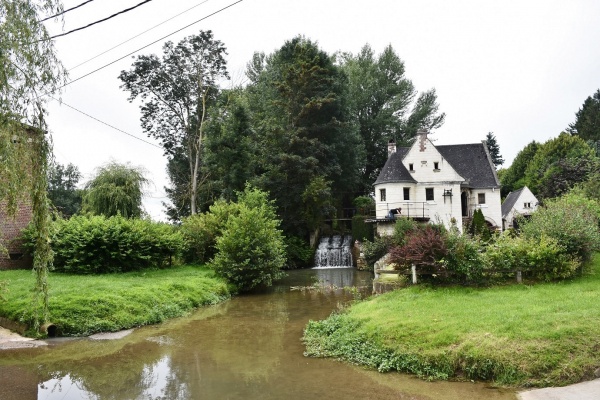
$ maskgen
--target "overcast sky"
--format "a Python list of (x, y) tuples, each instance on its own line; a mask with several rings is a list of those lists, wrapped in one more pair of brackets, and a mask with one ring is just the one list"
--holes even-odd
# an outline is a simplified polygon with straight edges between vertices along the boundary
[[(446, 123), (432, 135), (438, 144), (474, 143), (483, 140), (488, 132), (494, 132), (508, 167), (519, 150), (533, 140), (542, 142), (556, 136), (571, 123), (585, 99), (600, 88), (600, 0), (488, 1), (483, 0), (461, 1), (433, 0), (394, 1), (322, 0), (244, 0), (212, 16), (208, 16), (231, 4), (236, 0), (153, 0), (132, 11), (76, 33), (55, 39), (58, 55), (74, 80), (155, 41), (160, 41), (134, 54), (162, 54), (161, 45), (168, 40), (176, 42), (201, 30), (210, 30), (228, 49), (228, 66), (232, 79), (227, 85), (245, 83), (244, 68), (255, 51), (272, 52), (299, 33), (316, 42), (328, 53), (339, 51), (356, 53), (368, 42), (377, 54), (390, 43), (405, 64), (406, 75), (420, 92), (435, 87), (441, 111), (446, 112)], [(75, 163), (88, 180), (97, 167), (110, 161), (127, 162), (146, 169), (153, 183), (144, 202), (146, 210), (154, 220), (163, 220), (164, 186), (168, 184), (162, 150), (113, 129), (68, 107), (72, 106), (104, 122), (152, 143), (157, 143), (144, 135), (140, 126), (139, 102), (130, 105), (117, 77), (122, 70), (130, 69), (133, 59), (129, 56), (65, 87), (62, 96), (63, 104), (49, 103), (49, 124), (53, 137), (56, 160), (62, 164)], [(64, 15), (64, 23), (45, 22), (51, 34), (66, 32), (137, 4), (143, 0), (97, 0)], [(127, 40), (128, 42), (78, 67), (73, 67)], [(187, 12), (131, 40), (135, 36), (190, 8)], [(84, 0), (64, 0), (65, 9), (81, 4)], [(203, 20), (164, 39), (159, 39), (201, 19)]]

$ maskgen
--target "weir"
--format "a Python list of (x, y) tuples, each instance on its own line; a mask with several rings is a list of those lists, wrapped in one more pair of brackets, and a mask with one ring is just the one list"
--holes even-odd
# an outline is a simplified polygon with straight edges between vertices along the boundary
[(315, 255), (315, 264), (314, 268), (348, 268), (353, 267), (353, 262), (351, 250), (352, 243), (352, 239), (351, 235), (333, 235), (331, 236), (326, 236), (321, 238)]

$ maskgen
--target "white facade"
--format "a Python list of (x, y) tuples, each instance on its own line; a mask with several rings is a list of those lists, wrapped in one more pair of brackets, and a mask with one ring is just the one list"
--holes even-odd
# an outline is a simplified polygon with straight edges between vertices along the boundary
[[(397, 165), (393, 176), (381, 178), (375, 183), (376, 219), (381, 222), (385, 220), (390, 209), (401, 208), (400, 215), (434, 223), (442, 223), (449, 228), (454, 223), (462, 232), (463, 217), (471, 217), (474, 211), (479, 208), (489, 223), (500, 229), (502, 225), (502, 216), (499, 185), (490, 159), (489, 168), (493, 168), (493, 176), (496, 186), (479, 188), (469, 187), (468, 183), (424, 134), (420, 135), (410, 149), (403, 149), (402, 166)], [(378, 234), (390, 233), (393, 228), (393, 224), (383, 222), (378, 224)], [(480, 150), (480, 155), (490, 157), (484, 145), (485, 153)], [(488, 165), (486, 160), (479, 163), (483, 165)], [(391, 147), (390, 153), (395, 152), (395, 148)]]
[(524, 216), (530, 215), (537, 209), (539, 201), (527, 186), (517, 191), (509, 193), (503, 205), (503, 229), (514, 228), (514, 219), (519, 216), (523, 215)]

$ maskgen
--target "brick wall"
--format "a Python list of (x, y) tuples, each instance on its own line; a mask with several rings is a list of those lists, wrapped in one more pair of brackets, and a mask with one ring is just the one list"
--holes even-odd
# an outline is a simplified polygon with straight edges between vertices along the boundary
[(0, 252), (0, 269), (7, 269), (32, 268), (32, 260), (30, 256), (25, 256), (22, 242), (19, 238), (22, 230), (28, 225), (32, 218), (32, 207), (30, 201), (21, 201), (14, 216), (8, 215), (5, 202), (0, 202), (0, 240), (3, 247), (6, 248), (7, 252)]

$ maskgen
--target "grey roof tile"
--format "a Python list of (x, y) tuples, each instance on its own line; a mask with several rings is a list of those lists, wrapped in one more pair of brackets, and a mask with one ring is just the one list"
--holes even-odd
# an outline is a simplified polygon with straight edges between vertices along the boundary
[(399, 147), (387, 160), (378, 177), (374, 184), (401, 182), (405, 182), (416, 183), (416, 182), (412, 175), (407, 169), (402, 162), (403, 158), (408, 152), (411, 149), (407, 147)]
[(460, 175), (466, 180), (465, 185), (472, 188), (499, 188), (500, 184), (497, 178), (494, 167), (483, 143), (475, 144), (445, 145), (435, 146), (440, 153), (450, 164), (456, 171)]
[(509, 193), (504, 202), (502, 203), (501, 208), (502, 217), (503, 217), (507, 216), (510, 211), (514, 206), (524, 188)]

